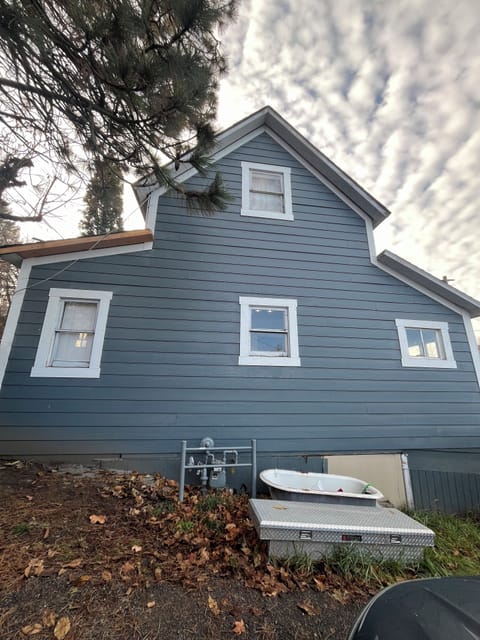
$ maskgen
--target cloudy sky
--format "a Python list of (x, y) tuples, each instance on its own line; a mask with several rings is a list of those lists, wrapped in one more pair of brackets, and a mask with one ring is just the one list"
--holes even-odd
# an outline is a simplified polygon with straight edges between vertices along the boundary
[[(230, 62), (229, 76), (221, 84), (218, 127), (222, 129), (269, 103), (308, 139), (391, 210), (392, 214), (376, 233), (377, 249), (388, 248), (439, 277), (447, 275), (455, 286), (480, 299), (480, 244), (478, 239), (480, 212), (480, 0), (241, 0), (238, 21), (221, 36)], [(141, 226), (140, 216), (131, 214), (136, 205), (129, 199), (126, 206), (130, 226)]]
[(480, 300), (480, 4), (479, 0), (243, 0), (237, 22), (222, 36), (230, 62), (230, 73), (221, 85), (219, 123), (221, 129), (269, 103), (316, 146), (391, 210), (391, 216), (376, 233), (377, 249), (388, 248), (439, 277), (447, 275), (456, 286)]

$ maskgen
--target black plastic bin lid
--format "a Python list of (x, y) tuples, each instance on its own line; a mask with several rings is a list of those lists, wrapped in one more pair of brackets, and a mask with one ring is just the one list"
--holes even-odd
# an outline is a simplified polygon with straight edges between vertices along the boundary
[(349, 640), (480, 640), (480, 576), (473, 577), (453, 577), (426, 579), (409, 581), (386, 588), (374, 597), (362, 612), (349, 636)]

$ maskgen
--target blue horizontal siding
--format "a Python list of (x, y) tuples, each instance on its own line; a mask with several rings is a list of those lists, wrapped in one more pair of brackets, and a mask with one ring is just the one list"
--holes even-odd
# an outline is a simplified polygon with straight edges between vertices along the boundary
[[(257, 438), (260, 451), (313, 453), (404, 450), (434, 447), (480, 447), (480, 396), (462, 317), (371, 264), (364, 221), (265, 133), (216, 163), (234, 200), (213, 218), (186, 215), (183, 200), (167, 194), (160, 199), (153, 251), (117, 255), (34, 267), (22, 311), (0, 398), (0, 438), (3, 454), (85, 455), (177, 453), (180, 439), (197, 440), (208, 434), (224, 445)], [(99, 379), (30, 378), (50, 287), (108, 290), (113, 291)], [(297, 298), (301, 368), (239, 366), (239, 299), (241, 295)], [(291, 167), (294, 221), (266, 220), (240, 216), (241, 160)], [(402, 368), (395, 322), (396, 317), (448, 321), (457, 369)], [(188, 182), (194, 188), (203, 186), (206, 180), (197, 175)]]

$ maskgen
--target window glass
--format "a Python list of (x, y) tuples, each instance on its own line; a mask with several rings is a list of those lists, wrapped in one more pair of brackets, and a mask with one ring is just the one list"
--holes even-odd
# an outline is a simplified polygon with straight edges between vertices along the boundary
[(255, 332), (251, 332), (251, 350), (255, 352), (286, 354), (287, 352), (287, 335), (283, 333)]
[(282, 309), (268, 309), (252, 308), (251, 327), (253, 329), (271, 329), (286, 330), (286, 310)]
[(429, 329), (425, 329), (407, 328), (406, 330), (408, 345), (408, 355), (412, 357), (419, 357), (445, 359), (444, 351), (441, 336), (439, 330)]
[(251, 189), (254, 191), (258, 191), (270, 193), (283, 194), (283, 178), (282, 174), (278, 173), (253, 170), (251, 172)]
[(442, 345), (441, 337), (438, 331), (434, 330), (427, 329), (423, 329), (422, 334), (426, 356), (432, 358), (445, 358)]
[(406, 330), (408, 345), (408, 354), (413, 357), (422, 357), (425, 355), (423, 350), (423, 346), (420, 329), (410, 329), (412, 328)]
[(90, 363), (98, 305), (96, 302), (64, 301), (59, 327), (56, 331), (50, 366), (65, 367), (88, 367)]
[(283, 196), (281, 195), (256, 192), (252, 191), (250, 195), (250, 205), (251, 209), (261, 211), (280, 212), (284, 212)]
[(251, 170), (250, 198), (250, 208), (254, 210), (276, 212), (284, 212), (283, 179), (283, 175), (279, 173)]
[(59, 333), (57, 336), (51, 366), (74, 367), (89, 367), (94, 334), (85, 332), (75, 333)]
[(65, 301), (63, 308), (63, 315), (61, 321), (60, 329), (75, 331), (93, 331), (95, 326), (97, 309), (97, 303), (72, 301)]

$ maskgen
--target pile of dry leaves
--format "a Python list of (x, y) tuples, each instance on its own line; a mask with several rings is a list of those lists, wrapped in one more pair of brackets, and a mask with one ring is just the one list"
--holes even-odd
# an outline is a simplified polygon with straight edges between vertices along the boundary
[[(269, 562), (264, 542), (259, 540), (248, 513), (248, 497), (224, 492), (202, 495), (198, 488), (187, 488), (184, 503), (178, 503), (178, 483), (159, 476), (123, 475), (103, 472), (92, 477), (65, 475), (37, 468), (26, 473), (19, 463), (3, 470), (10, 474), (22, 474), (23, 482), (5, 484), (0, 521), (3, 538), (0, 543), (0, 593), (11, 593), (25, 586), (25, 582), (52, 577), (66, 579), (70, 590), (100, 588), (113, 585), (126, 596), (143, 589), (146, 593), (154, 584), (173, 583), (187, 589), (198, 589), (215, 579), (229, 579), (269, 597), (289, 592), (326, 591), (343, 604), (352, 598), (367, 597), (364, 586), (348, 584), (326, 567), (319, 565), (313, 573), (305, 567)], [(21, 626), (23, 636), (37, 635), (49, 629), (50, 636), (60, 640), (72, 638), (70, 618), (43, 606), (40, 620)], [(309, 616), (318, 615), (318, 610), (309, 598), (300, 598), (296, 607)], [(209, 593), (206, 603), (211, 617), (219, 616), (222, 603)], [(232, 621), (231, 633), (245, 637), (245, 621), (240, 617)], [(154, 609), (157, 603), (152, 599), (146, 601), (146, 608)]]

